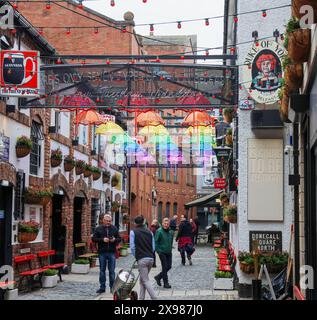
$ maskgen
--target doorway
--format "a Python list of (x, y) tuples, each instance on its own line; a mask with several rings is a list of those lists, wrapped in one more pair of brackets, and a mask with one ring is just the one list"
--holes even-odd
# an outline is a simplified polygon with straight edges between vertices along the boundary
[(78, 196), (74, 198), (74, 208), (73, 231), (73, 243), (74, 245), (81, 242), (82, 240), (82, 213), (83, 209), (84, 199), (83, 197), (78, 197)]
[(54, 194), (52, 201), (52, 241), (51, 245), (52, 249), (57, 253), (53, 257), (53, 263), (64, 263), (65, 254), (66, 236), (66, 226), (62, 224), (62, 210), (63, 196)]
[(12, 265), (12, 243), (11, 239), (12, 233), (11, 234), (12, 222), (12, 197), (13, 187), (6, 187), (0, 186), (0, 267), (3, 265)]

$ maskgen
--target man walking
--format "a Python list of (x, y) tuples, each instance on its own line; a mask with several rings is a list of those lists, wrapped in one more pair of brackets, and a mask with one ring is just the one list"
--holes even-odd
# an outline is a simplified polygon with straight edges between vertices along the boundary
[(181, 221), (176, 239), (177, 242), (178, 240), (178, 249), (181, 255), (182, 263), (184, 267), (186, 262), (185, 253), (186, 253), (190, 265), (192, 265), (191, 255), (192, 255), (195, 249), (193, 248), (192, 239), (192, 227), (190, 223), (187, 219), (187, 215), (182, 215), (181, 217)]
[(154, 258), (155, 244), (154, 237), (151, 231), (147, 229), (144, 224), (144, 220), (143, 216), (137, 216), (135, 219), (136, 228), (130, 232), (130, 248), (132, 253), (135, 257), (137, 261), (139, 271), (140, 279), (140, 290), (139, 299), (144, 301), (146, 292), (147, 290), (152, 300), (158, 299), (156, 295), (149, 279), (149, 273), (152, 267), (154, 262)]
[(158, 229), (155, 235), (155, 247), (160, 259), (162, 268), (162, 272), (158, 274), (158, 275), (154, 277), (158, 285), (161, 286), (161, 280), (163, 279), (164, 284), (164, 288), (172, 288), (168, 281), (168, 277), (167, 272), (171, 269), (172, 265), (172, 252), (173, 232), (170, 228), (169, 218), (163, 218), (162, 228)]
[(111, 215), (106, 214), (103, 218), (103, 224), (99, 225), (95, 230), (92, 240), (97, 243), (99, 256), (100, 272), (99, 277), (100, 287), (97, 291), (98, 294), (105, 292), (106, 286), (106, 267), (108, 262), (110, 292), (113, 293), (113, 286), (115, 278), (115, 270), (116, 260), (115, 256), (116, 248), (117, 244), (121, 241), (118, 230), (112, 223), (112, 219)]

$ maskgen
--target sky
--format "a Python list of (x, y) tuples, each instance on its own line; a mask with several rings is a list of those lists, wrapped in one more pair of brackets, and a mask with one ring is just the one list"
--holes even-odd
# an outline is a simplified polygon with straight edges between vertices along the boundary
[[(197, 19), (223, 15), (224, 7), (224, 0), (149, 0), (145, 3), (141, 0), (115, 0), (115, 7), (110, 7), (110, 0), (97, 0), (95, 1), (84, 1), (84, 5), (101, 13), (111, 18), (118, 20), (123, 20), (123, 16), (125, 12), (130, 11), (134, 13), (134, 18), (136, 25), (147, 23), (149, 24), (157, 22), (182, 21), (188, 19)], [(205, 21), (183, 23), (181, 29), (178, 29), (176, 23), (171, 24), (154, 26), (154, 35), (181, 35), (196, 34), (198, 38), (198, 47), (209, 48), (218, 47), (222, 47), (223, 37), (223, 18), (220, 19), (210, 20), (210, 25), (205, 27)], [(150, 31), (149, 25), (144, 27), (136, 27), (137, 33), (148, 36)], [(222, 53), (222, 50), (214, 50), (209, 53), (214, 54)]]

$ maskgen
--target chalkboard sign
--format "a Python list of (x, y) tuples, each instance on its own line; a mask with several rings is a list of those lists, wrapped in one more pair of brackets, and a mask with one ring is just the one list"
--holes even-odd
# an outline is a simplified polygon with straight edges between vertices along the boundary
[(249, 236), (250, 244), (249, 242), (250, 248), (250, 253), (253, 249), (252, 245), (253, 241), (257, 240), (259, 245), (258, 246), (259, 250), (262, 251), (267, 252), (278, 251), (282, 251), (282, 232), (280, 231), (250, 231)]

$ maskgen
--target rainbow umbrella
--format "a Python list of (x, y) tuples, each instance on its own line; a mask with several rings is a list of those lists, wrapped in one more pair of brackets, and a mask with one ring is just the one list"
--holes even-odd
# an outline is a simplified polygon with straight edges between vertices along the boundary
[(124, 131), (119, 125), (112, 121), (108, 121), (106, 124), (102, 124), (96, 128), (96, 134), (106, 135), (108, 136), (113, 135), (117, 135), (124, 134)]
[(159, 126), (146, 126), (142, 128), (139, 132), (139, 135), (142, 136), (149, 136), (154, 135), (161, 136), (159, 135), (163, 136), (165, 135), (165, 136), (169, 135), (169, 133), (167, 129), (162, 125), (157, 125)]

